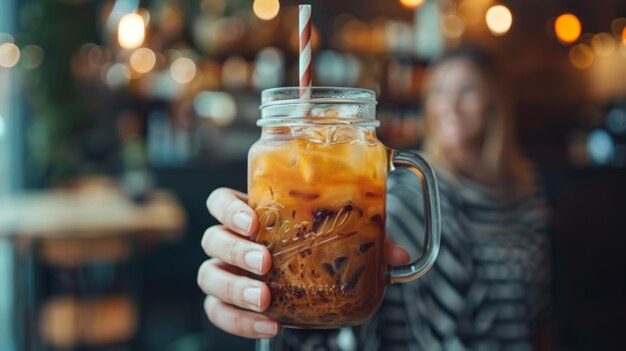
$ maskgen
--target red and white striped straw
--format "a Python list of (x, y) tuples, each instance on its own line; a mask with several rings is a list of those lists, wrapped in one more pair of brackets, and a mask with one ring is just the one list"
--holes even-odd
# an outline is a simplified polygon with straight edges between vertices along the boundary
[(311, 5), (299, 5), (299, 78), (300, 94), (301, 98), (310, 99), (311, 95), (312, 78), (311, 71)]

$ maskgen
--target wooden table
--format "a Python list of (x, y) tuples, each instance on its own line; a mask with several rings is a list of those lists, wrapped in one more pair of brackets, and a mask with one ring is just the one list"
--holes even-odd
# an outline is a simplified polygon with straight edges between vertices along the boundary
[(22, 236), (37, 237), (68, 237), (98, 235), (104, 232), (121, 234), (130, 232), (147, 234), (153, 238), (165, 238), (179, 235), (185, 221), (185, 215), (181, 206), (171, 194), (163, 191), (156, 191), (149, 195), (145, 203), (135, 204), (118, 189), (106, 188), (75, 192), (70, 190), (63, 190), (32, 193), (0, 199), (0, 237)]
[[(42, 263), (63, 269), (71, 269), (100, 262), (122, 262), (133, 258), (140, 249), (158, 241), (176, 239), (181, 235), (186, 219), (184, 211), (174, 196), (164, 191), (154, 191), (141, 203), (134, 203), (117, 187), (107, 182), (77, 189), (36, 192), (0, 199), (0, 239), (10, 240), (14, 249), (15, 324), (23, 329), (18, 341), (18, 349), (40, 349), (42, 343), (62, 348), (71, 348), (80, 345), (97, 345), (117, 339), (128, 338), (130, 333), (135, 331), (138, 317), (137, 307), (132, 300), (122, 294), (100, 299), (84, 299), (80, 296), (55, 296), (39, 306), (36, 267)], [(91, 323), (85, 317), (106, 316)], [(115, 320), (114, 324), (101, 322)], [(132, 267), (141, 266), (130, 262)]]

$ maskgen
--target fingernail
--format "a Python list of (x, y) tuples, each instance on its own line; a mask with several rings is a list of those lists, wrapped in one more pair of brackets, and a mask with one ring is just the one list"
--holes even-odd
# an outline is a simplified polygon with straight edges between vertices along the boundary
[(250, 215), (246, 212), (241, 211), (243, 212), (237, 212), (233, 217), (233, 222), (234, 226), (245, 233), (248, 233), (250, 229), (252, 223), (252, 219)]
[(261, 268), (263, 259), (263, 255), (261, 252), (255, 251), (251, 251), (247, 253), (246, 253), (244, 257), (244, 260), (246, 264), (249, 268), (253, 269), (259, 272), (261, 272)]
[(257, 307), (260, 307), (261, 301), (261, 288), (251, 287), (250, 288), (246, 288), (243, 293), (243, 296), (246, 301), (251, 304)]
[(277, 331), (277, 325), (275, 322), (263, 321), (259, 321), (255, 323), (253, 327), (255, 332), (259, 333), (259, 334), (272, 336), (276, 335)]

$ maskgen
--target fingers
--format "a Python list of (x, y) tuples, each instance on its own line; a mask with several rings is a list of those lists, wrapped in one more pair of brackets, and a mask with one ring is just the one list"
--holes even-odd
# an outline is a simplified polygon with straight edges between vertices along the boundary
[(207, 254), (213, 258), (203, 263), (198, 272), (198, 284), (207, 295), (205, 302), (205, 311), (213, 324), (227, 332), (247, 338), (266, 338), (275, 336), (279, 328), (278, 323), (260, 314), (248, 310), (260, 312), (266, 310), (270, 302), (270, 291), (266, 284), (244, 276), (238, 268), (260, 275), (267, 273), (271, 265), (271, 256), (266, 247), (255, 243), (241, 236), (251, 236), (258, 231), (258, 220), (256, 214), (247, 204), (247, 195), (230, 189), (220, 188), (211, 193), (207, 200), (207, 209), (222, 225), (210, 227), (205, 233), (202, 240), (202, 246)]
[(218, 188), (210, 194), (207, 200), (207, 207), (210, 213), (220, 222), (232, 230), (242, 235), (249, 236), (257, 232), (258, 224), (258, 220), (256, 214), (247, 204), (247, 195), (228, 188)]
[(268, 272), (271, 266), (271, 257), (269, 252), (265, 246), (250, 241), (232, 232), (223, 226), (218, 225), (210, 227), (206, 230), (201, 243), (207, 255), (256, 274), (262, 275)]
[(388, 236), (386, 236), (384, 245), (385, 247), (385, 258), (387, 263), (391, 265), (400, 265), (410, 263), (411, 259), (410, 255), (407, 250), (400, 246), (394, 244)]
[(277, 334), (279, 327), (278, 323), (260, 314), (253, 312), (241, 310), (233, 306), (220, 301), (215, 296), (207, 296), (204, 306), (207, 316), (212, 323), (219, 328), (229, 333), (248, 338), (266, 338), (275, 336)]
[(197, 280), (199, 286), (207, 295), (211, 295), (224, 302), (246, 309), (262, 312), (269, 306), (270, 300), (270, 291), (266, 284), (250, 278), (233, 274), (228, 271), (223, 263), (215, 259), (211, 259), (204, 262), (199, 268)]

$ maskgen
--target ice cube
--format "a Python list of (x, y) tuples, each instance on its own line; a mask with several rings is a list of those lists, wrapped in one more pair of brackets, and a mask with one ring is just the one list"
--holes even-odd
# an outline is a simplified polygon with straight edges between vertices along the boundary
[(365, 135), (363, 129), (359, 127), (347, 124), (344, 125), (338, 124), (330, 127), (328, 138), (328, 142), (333, 144), (350, 143), (355, 143), (360, 142), (365, 140)]
[(326, 109), (320, 113), (320, 117), (329, 117), (331, 118), (336, 117), (334, 118), (339, 117), (340, 113), (340, 112), (338, 109), (334, 108), (328, 108)]
[(312, 143), (319, 144), (325, 144), (329, 142), (330, 129), (334, 126), (329, 126), (319, 127), (304, 127), (300, 135), (301, 138)]

